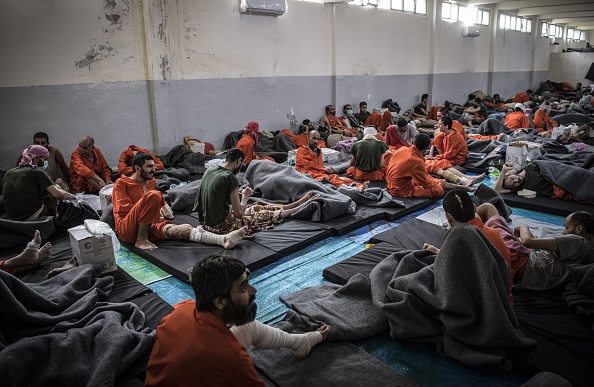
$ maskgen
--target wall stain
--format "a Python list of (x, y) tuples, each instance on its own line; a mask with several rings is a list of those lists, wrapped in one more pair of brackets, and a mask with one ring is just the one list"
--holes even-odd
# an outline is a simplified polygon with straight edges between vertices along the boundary
[(171, 78), (171, 68), (168, 56), (166, 54), (165, 56), (161, 56), (161, 62), (160, 66), (163, 80), (167, 80), (167, 79)]
[(80, 69), (87, 67), (90, 69), (91, 65), (96, 62), (109, 56), (113, 49), (111, 46), (105, 45), (94, 45), (85, 55), (85, 57), (74, 64)]
[(107, 9), (115, 9), (116, 5), (116, 4), (115, 0), (105, 0), (105, 4), (104, 8)]
[(120, 21), (120, 15), (116, 14), (105, 14), (106, 21), (107, 20), (111, 22), (111, 24), (118, 24)]

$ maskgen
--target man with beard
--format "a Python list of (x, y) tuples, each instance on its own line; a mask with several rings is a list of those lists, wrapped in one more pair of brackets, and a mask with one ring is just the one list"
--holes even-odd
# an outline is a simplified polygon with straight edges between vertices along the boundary
[(88, 135), (84, 135), (79, 141), (79, 147), (72, 152), (70, 160), (70, 181), (72, 190), (77, 191), (82, 191), (88, 193), (97, 193), (106, 185), (112, 184), (111, 176), (112, 171), (99, 148), (94, 146), (94, 138)]
[[(59, 149), (54, 146), (49, 145), (50, 143), (48, 134), (43, 132), (38, 132), (34, 134), (33, 141), (33, 145), (39, 145), (44, 147), (49, 151), (48, 165), (45, 171), (51, 178), (58, 187), (68, 192), (71, 191), (68, 184), (69, 172), (69, 168), (64, 159), (63, 155)], [(18, 159), (16, 165), (19, 166), (22, 160), (22, 153)]]
[(352, 134), (344, 120), (336, 116), (336, 109), (334, 105), (327, 105), (325, 109), (325, 115), (321, 117), (320, 123), (320, 127), (324, 127), (331, 134), (335, 133), (351, 137)]
[(134, 172), (130, 177), (122, 176), (114, 185), (112, 196), (113, 210), (118, 237), (125, 242), (134, 243), (137, 248), (149, 250), (153, 250), (158, 247), (151, 241), (170, 239), (182, 239), (211, 244), (216, 244), (222, 246), (226, 249), (231, 249), (241, 240), (246, 232), (245, 228), (225, 235), (217, 235), (206, 231), (200, 226), (194, 228), (188, 224), (175, 225), (163, 218), (162, 213), (165, 203), (162, 193), (155, 189), (156, 181), (153, 176), (155, 169), (155, 162), (152, 156), (139, 151), (133, 158), (132, 165)]
[(243, 263), (236, 258), (220, 256), (212, 256), (196, 264), (192, 269), (191, 280), (196, 300), (188, 300), (175, 305), (174, 311), (162, 320), (156, 331), (156, 340), (146, 370), (146, 386), (178, 385), (183, 386), (199, 385), (204, 386), (262, 386), (266, 385), (258, 377), (251, 359), (247, 353), (247, 349), (252, 344), (258, 348), (269, 349), (283, 347), (291, 347), (296, 357), (305, 357), (313, 346), (324, 340), (330, 334), (330, 327), (324, 326), (317, 331), (304, 334), (291, 334), (255, 321), (257, 306), (255, 302), (256, 289), (248, 282), (249, 272)]

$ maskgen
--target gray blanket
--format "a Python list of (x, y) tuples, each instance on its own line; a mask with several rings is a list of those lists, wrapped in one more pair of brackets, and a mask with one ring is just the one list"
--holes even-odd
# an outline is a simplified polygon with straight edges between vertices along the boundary
[(32, 240), (35, 230), (39, 230), (41, 235), (42, 240), (46, 240), (56, 231), (55, 218), (47, 216), (35, 221), (16, 221), (5, 219), (0, 219), (0, 248), (7, 248), (15, 246), (21, 246)]
[(594, 204), (594, 190), (591, 188), (594, 187), (594, 168), (583, 168), (571, 165), (566, 165), (557, 161), (541, 160), (533, 161), (539, 168), (541, 175), (554, 184), (562, 188), (586, 201)]
[(532, 346), (536, 344), (533, 340), (525, 338), (518, 329), (518, 322), (509, 301), (510, 286), (509, 271), (506, 262), (484, 235), (473, 226), (464, 224), (452, 227), (438, 255), (425, 250), (397, 252), (388, 257), (372, 270), (369, 279), (359, 274), (351, 278), (348, 283), (328, 295), (328, 287), (321, 289), (322, 299), (315, 296), (317, 288), (300, 292), (294, 297), (285, 297), (296, 312), (288, 316), (292, 324), (302, 324), (309, 328), (316, 327), (316, 321), (330, 323), (333, 329), (329, 339), (350, 340), (372, 335), (389, 327), (391, 337), (398, 339), (408, 339), (436, 343), (438, 352), (471, 367), (493, 367), (508, 370), (511, 364), (506, 355), (508, 349)]
[(255, 197), (260, 197), (269, 201), (287, 203), (293, 202), (301, 198), (308, 192), (312, 191), (320, 195), (320, 199), (311, 202), (296, 213), (291, 217), (299, 219), (306, 219), (314, 221), (323, 221), (332, 219), (344, 214), (351, 214), (355, 212), (357, 203), (372, 206), (395, 207), (403, 207), (402, 202), (395, 200), (386, 192), (379, 189), (369, 189), (362, 193), (347, 187), (336, 188), (330, 184), (317, 181), (295, 170), (294, 168), (265, 161), (253, 160), (249, 165), (244, 177), (244, 182), (253, 188)]
[(150, 329), (144, 329), (144, 314), (132, 303), (111, 304), (102, 301), (112, 289), (113, 277), (100, 277), (102, 264), (77, 267), (48, 280), (34, 284), (27, 284), (0, 270), (0, 371), (3, 386), (113, 386), (115, 379), (151, 348), (154, 342), (154, 332)]
[(171, 189), (166, 192), (164, 196), (165, 200), (171, 204), (171, 208), (175, 211), (180, 211), (191, 210), (193, 207), (201, 185), (201, 180), (197, 180), (188, 183), (188, 184)]

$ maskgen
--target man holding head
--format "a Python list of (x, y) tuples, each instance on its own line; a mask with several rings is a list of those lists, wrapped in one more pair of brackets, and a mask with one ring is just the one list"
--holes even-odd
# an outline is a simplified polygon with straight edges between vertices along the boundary
[(66, 199), (75, 200), (75, 196), (57, 186), (45, 171), (48, 164), (49, 150), (42, 145), (31, 145), (23, 151), (21, 160), (18, 166), (6, 172), (3, 181), (3, 202), (7, 212), (7, 219), (22, 221), (34, 221), (43, 216), (56, 216), (57, 201)]
[(100, 150), (94, 146), (94, 138), (88, 135), (84, 135), (79, 141), (79, 147), (72, 152), (70, 160), (70, 178), (71, 188), (76, 191), (82, 191), (88, 193), (98, 193), (100, 189), (109, 184), (113, 183), (111, 177), (112, 171)]
[(407, 197), (430, 198), (443, 196), (445, 188), (454, 189), (460, 189), (472, 191), (473, 188), (453, 184), (434, 178), (427, 173), (423, 152), (429, 147), (430, 141), (428, 135), (421, 133), (415, 139), (412, 147), (402, 147), (392, 154), (387, 170), (386, 177), (388, 192), (393, 196)]
[(236, 258), (220, 256), (212, 256), (196, 264), (192, 269), (191, 281), (195, 296), (195, 301), (191, 300), (184, 301), (176, 305), (174, 311), (162, 320), (156, 331), (156, 340), (146, 370), (146, 386), (189, 386), (193, 385), (208, 386), (265, 386), (264, 382), (259, 379), (252, 361), (247, 352), (250, 345), (265, 349), (288, 347), (292, 349), (297, 358), (306, 357), (312, 347), (325, 339), (330, 333), (329, 326), (323, 326), (316, 331), (303, 334), (289, 334), (276, 328), (265, 325), (255, 320), (257, 307), (255, 300), (256, 289), (248, 282), (249, 272), (243, 263)]
[(113, 209), (117, 235), (123, 242), (134, 243), (135, 247), (146, 250), (153, 250), (158, 247), (152, 242), (169, 239), (181, 239), (210, 244), (216, 244), (228, 249), (233, 248), (237, 242), (242, 239), (245, 234), (245, 230), (241, 230), (225, 235), (217, 235), (206, 231), (200, 226), (194, 228), (188, 224), (175, 225), (163, 218), (162, 213), (165, 203), (162, 193), (155, 189), (156, 181), (153, 176), (155, 169), (154, 158), (147, 154), (140, 152), (134, 156), (132, 164), (134, 171), (131, 176), (123, 176), (117, 180), (114, 186), (112, 195)]
[[(38, 132), (34, 134), (33, 141), (33, 145), (39, 145), (45, 147), (49, 151), (48, 165), (45, 171), (58, 186), (62, 189), (68, 192), (70, 189), (68, 183), (69, 173), (69, 169), (60, 150), (53, 146), (49, 146), (49, 136), (43, 132)], [(23, 156), (21, 154), (18, 159), (16, 165), (19, 166)]]

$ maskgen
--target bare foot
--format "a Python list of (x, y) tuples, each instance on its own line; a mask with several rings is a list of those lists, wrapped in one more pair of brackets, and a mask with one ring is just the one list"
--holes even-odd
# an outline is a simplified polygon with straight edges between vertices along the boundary
[(326, 340), (331, 332), (331, 327), (328, 325), (323, 325), (323, 326), (317, 329), (316, 331), (321, 333), (322, 335), (322, 341)]
[(486, 175), (484, 172), (483, 174), (476, 176), (475, 176), (470, 179), (472, 183), (470, 184), (473, 185), (483, 181), (485, 179)]
[(223, 247), (226, 249), (232, 249), (238, 242), (244, 238), (248, 231), (248, 228), (249, 227), (245, 226), (237, 230), (231, 232), (225, 235), (225, 241)]
[(458, 184), (463, 187), (469, 187), (471, 184), (472, 186), (472, 180), (468, 179), (464, 177), (460, 177), (458, 180)]
[(156, 245), (147, 240), (137, 240), (135, 243), (135, 247), (136, 247), (143, 250), (154, 250), (158, 248)]
[(369, 181), (365, 181), (362, 185), (356, 188), (356, 190), (360, 192), (364, 192), (369, 186), (370, 182)]
[(441, 250), (432, 245), (427, 243), (426, 242), (423, 246), (424, 251), (425, 250), (428, 250), (433, 252), (437, 254)]

